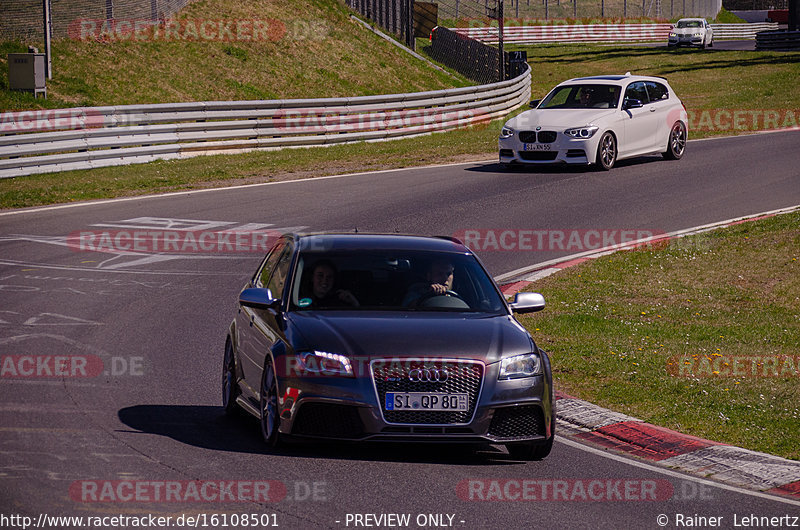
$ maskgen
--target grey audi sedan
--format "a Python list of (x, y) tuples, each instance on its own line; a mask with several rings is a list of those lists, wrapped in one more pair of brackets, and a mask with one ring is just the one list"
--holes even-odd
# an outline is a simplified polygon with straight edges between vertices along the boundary
[(222, 378), (224, 410), (231, 415), (241, 408), (259, 419), (263, 438), (271, 447), (289, 438), (349, 440), (505, 444), (514, 459), (542, 459), (550, 453), (556, 426), (550, 360), (513, 316), (544, 309), (544, 298), (537, 293), (520, 293), (508, 304), (490, 275), (472, 251), (454, 238), (350, 233), (282, 235), (239, 295), (236, 314), (226, 338)]

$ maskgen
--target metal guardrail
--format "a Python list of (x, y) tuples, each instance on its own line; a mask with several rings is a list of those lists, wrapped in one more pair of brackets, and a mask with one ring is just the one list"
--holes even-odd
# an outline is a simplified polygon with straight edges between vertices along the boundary
[(800, 31), (772, 31), (768, 32), (761, 32), (756, 37), (756, 50), (771, 50), (794, 51), (800, 50)]
[(779, 23), (768, 23), (763, 23), (711, 24), (714, 34), (714, 39), (732, 38), (733, 39), (755, 39), (757, 33), (764, 31), (771, 31), (779, 29)]
[[(666, 41), (673, 24), (596, 24), (574, 25), (504, 26), (504, 42), (514, 44), (528, 44), (562, 42), (611, 42)], [(715, 39), (727, 38), (754, 39), (757, 32), (779, 29), (776, 23), (744, 24), (711, 24)], [(459, 34), (490, 44), (498, 43), (498, 27), (452, 28)]]
[(529, 69), (514, 79), (485, 85), (417, 93), (325, 99), (204, 102), (47, 110), (0, 114), (0, 178), (5, 178), (52, 172), (149, 162), (154, 160), (183, 158), (203, 154), (216, 154), (382, 140), (415, 136), (483, 123), (502, 116), (530, 100), (531, 73)]
[[(556, 24), (552, 25), (526, 26), (504, 26), (504, 41), (508, 44), (527, 44), (561, 42), (602, 42), (666, 40), (672, 24), (594, 24), (572, 25)], [(457, 33), (490, 44), (498, 42), (498, 27), (474, 27), (472, 28), (453, 28)]]

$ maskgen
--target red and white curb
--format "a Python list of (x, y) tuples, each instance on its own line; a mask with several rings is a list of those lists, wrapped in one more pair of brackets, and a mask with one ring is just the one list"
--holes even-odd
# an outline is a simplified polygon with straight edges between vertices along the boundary
[(698, 475), (724, 483), (749, 489), (800, 498), (800, 462), (699, 438), (647, 423), (642, 420), (615, 412), (582, 400), (561, 394), (556, 395), (558, 434), (657, 463), (663, 466)]
[[(582, 400), (556, 392), (556, 404), (559, 435), (566, 436), (650, 461), (660, 465), (712, 479), (724, 483), (754, 490), (800, 498), (800, 462), (786, 459), (692, 436), (647, 423), (642, 420), (604, 408)], [(504, 295), (510, 297), (537, 280), (574, 265), (622, 250), (628, 250), (666, 240), (683, 237), (737, 224), (775, 216), (800, 210), (800, 205), (673, 232), (662, 236), (648, 238), (568, 256), (516, 270), (496, 278)]]

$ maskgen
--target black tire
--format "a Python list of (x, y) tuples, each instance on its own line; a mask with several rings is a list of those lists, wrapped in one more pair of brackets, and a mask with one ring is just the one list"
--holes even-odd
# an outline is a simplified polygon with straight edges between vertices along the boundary
[(679, 160), (684, 155), (687, 138), (686, 127), (681, 121), (673, 123), (669, 136), (667, 150), (661, 154), (667, 159), (672, 160)]
[(708, 45), (709, 48), (713, 48), (713, 36), (712, 38)]
[(615, 164), (617, 156), (617, 145), (615, 136), (610, 132), (605, 132), (602, 136), (598, 145), (598, 149), (596, 159), (596, 164), (599, 169), (607, 171), (613, 168)]
[(231, 416), (238, 414), (240, 410), (236, 402), (236, 398), (240, 395), (240, 390), (237, 381), (235, 359), (231, 339), (226, 341), (223, 364), (222, 383), (222, 402), (224, 409), (226, 415)]
[(280, 419), (278, 407), (278, 395), (277, 382), (273, 363), (271, 357), (267, 355), (262, 376), (260, 391), (260, 424), (262, 436), (267, 445), (274, 448), (280, 446), (280, 435), (279, 431)]
[(545, 458), (549, 455), (552, 449), (554, 438), (550, 437), (545, 443), (535, 443), (533, 442), (517, 444), (508, 444), (507, 449), (511, 457), (518, 460), (531, 461), (543, 460)]

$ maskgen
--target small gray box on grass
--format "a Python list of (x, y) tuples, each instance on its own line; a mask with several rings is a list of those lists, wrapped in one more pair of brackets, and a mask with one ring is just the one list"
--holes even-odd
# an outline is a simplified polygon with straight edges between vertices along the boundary
[(40, 93), (46, 95), (45, 60), (45, 53), (8, 53), (9, 77), (9, 89), (16, 90), (32, 91), (36, 97)]

